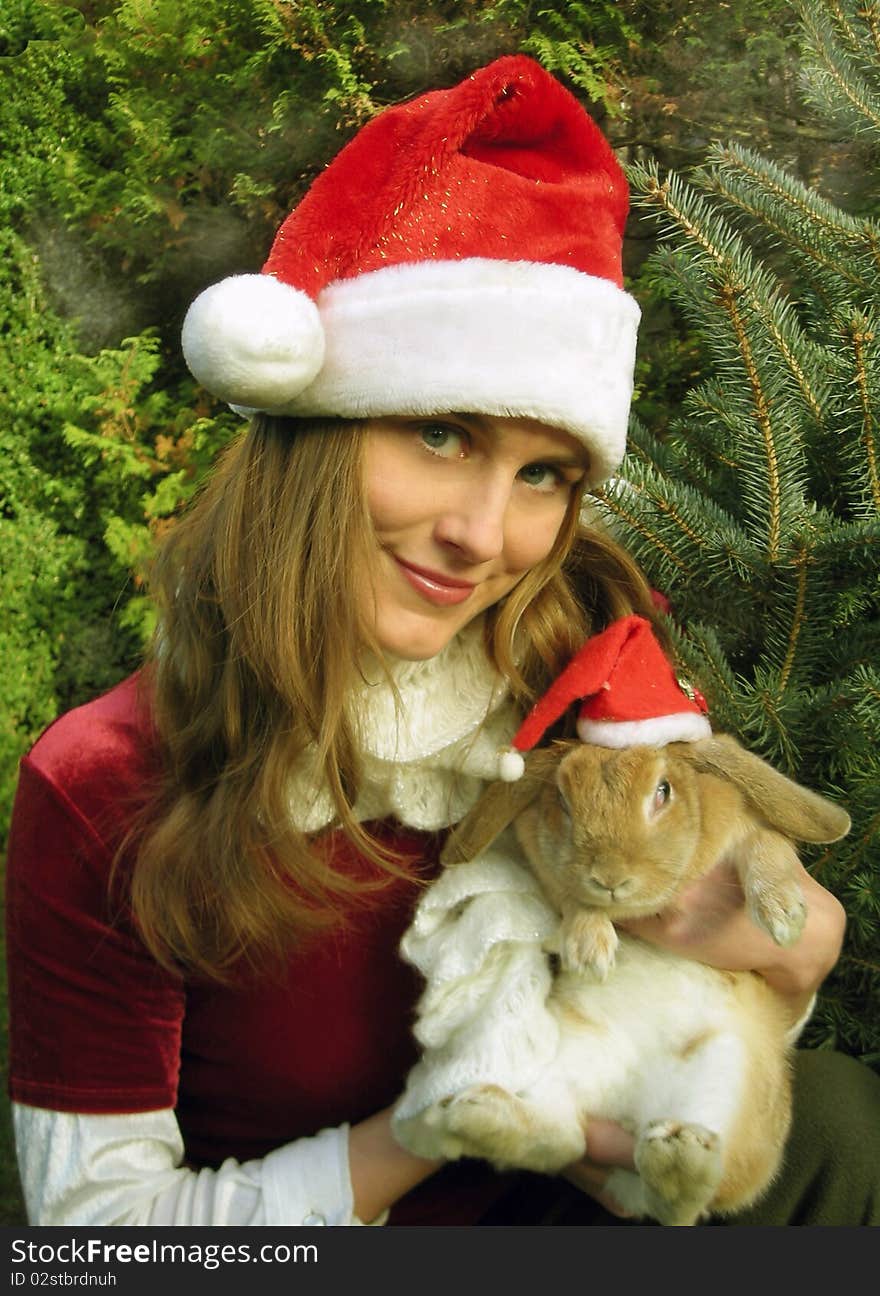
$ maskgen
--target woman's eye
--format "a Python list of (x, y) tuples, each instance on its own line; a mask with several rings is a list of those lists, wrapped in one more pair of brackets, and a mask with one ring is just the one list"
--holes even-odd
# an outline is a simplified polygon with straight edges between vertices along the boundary
[(654, 809), (658, 810), (669, 801), (671, 794), (671, 789), (670, 784), (664, 780), (658, 784), (654, 794)]
[(520, 477), (526, 484), (539, 491), (551, 493), (557, 489), (564, 483), (564, 477), (559, 469), (550, 464), (544, 463), (528, 464), (520, 470)]
[(462, 428), (440, 423), (430, 423), (419, 426), (419, 436), (424, 446), (432, 453), (441, 457), (452, 458), (461, 458), (467, 451), (467, 434)]

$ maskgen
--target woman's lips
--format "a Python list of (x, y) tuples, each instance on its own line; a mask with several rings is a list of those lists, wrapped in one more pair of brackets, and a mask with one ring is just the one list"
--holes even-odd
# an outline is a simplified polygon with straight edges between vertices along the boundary
[(418, 567), (406, 562), (395, 556), (395, 561), (412, 588), (429, 602), (437, 606), (451, 606), (463, 603), (471, 594), (475, 587), (473, 583), (455, 579), (447, 575)]

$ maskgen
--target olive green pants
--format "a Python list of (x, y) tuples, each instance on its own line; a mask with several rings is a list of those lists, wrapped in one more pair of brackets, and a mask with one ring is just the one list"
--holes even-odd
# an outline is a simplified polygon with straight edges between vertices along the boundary
[[(714, 1218), (708, 1223), (727, 1226), (831, 1225), (836, 1226), (880, 1225), (880, 1077), (867, 1067), (842, 1053), (798, 1051), (795, 1056), (794, 1106), (792, 1128), (780, 1174), (763, 1198), (748, 1210), (727, 1218)], [(628, 1223), (609, 1214), (564, 1182), (529, 1176), (486, 1216), (484, 1224), (539, 1225), (619, 1225)]]

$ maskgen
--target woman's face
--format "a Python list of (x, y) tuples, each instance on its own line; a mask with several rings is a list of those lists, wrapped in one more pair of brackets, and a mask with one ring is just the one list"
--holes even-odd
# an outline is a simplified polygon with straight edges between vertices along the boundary
[(438, 416), (380, 418), (368, 423), (365, 454), (367, 501), (375, 533), (375, 552), (367, 566), (372, 586), (365, 592), (378, 641), (383, 649), (407, 660), (428, 659), (440, 651), (465, 624), (506, 595), (529, 570), (550, 553), (566, 512), (571, 493), (582, 480), (589, 460), (585, 448), (571, 436), (530, 419), (455, 414)]

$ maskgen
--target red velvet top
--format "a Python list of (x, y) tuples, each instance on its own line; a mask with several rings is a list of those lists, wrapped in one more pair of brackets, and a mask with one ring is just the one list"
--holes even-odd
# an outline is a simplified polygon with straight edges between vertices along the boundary
[[(109, 900), (108, 879), (114, 852), (155, 759), (135, 677), (52, 724), (23, 761), (9, 842), (7, 904), (10, 1016), (10, 1092), (13, 1100), (50, 1109), (86, 1113), (121, 1113), (176, 1107), (189, 1165), (218, 1165), (228, 1156), (244, 1161), (320, 1129), (362, 1119), (396, 1099), (416, 1054), (409, 1030), (418, 986), (416, 975), (399, 959), (397, 948), (419, 892), (413, 881), (394, 882), (338, 929), (306, 943), (291, 956), (285, 979), (243, 977), (232, 987), (187, 984), (159, 969), (141, 942), (123, 905)], [(410, 858), (413, 874), (429, 877), (436, 867), (438, 837), (387, 824), (381, 832)], [(467, 1194), (453, 1193), (454, 1209), (437, 1213), (440, 1176), (412, 1196), (426, 1205), (405, 1222), (468, 1222)], [(345, 867), (358, 868), (358, 858), (340, 833), (327, 839)], [(485, 1201), (488, 1175), (480, 1170), (475, 1201)], [(475, 1167), (454, 1170), (473, 1181)]]

